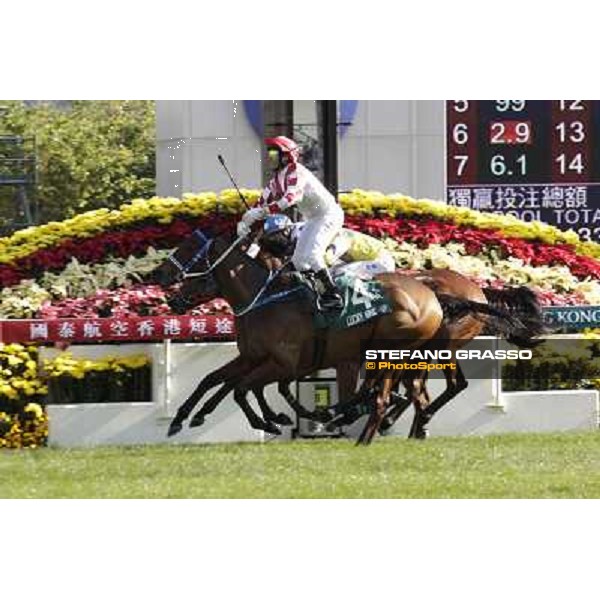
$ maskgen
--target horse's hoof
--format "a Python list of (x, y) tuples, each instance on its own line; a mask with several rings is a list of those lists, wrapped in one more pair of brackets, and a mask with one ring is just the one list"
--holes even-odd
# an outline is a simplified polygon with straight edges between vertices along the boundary
[(325, 426), (325, 430), (330, 433), (334, 432), (340, 427), (344, 425), (343, 421), (338, 419), (339, 420), (333, 420), (328, 422)]
[(204, 424), (205, 421), (204, 416), (198, 413), (191, 420), (189, 426), (191, 428), (198, 427)]
[(371, 441), (372, 440), (364, 439), (358, 439), (355, 444), (355, 446), (366, 446), (370, 445)]
[(393, 425), (394, 423), (384, 418), (379, 427), (378, 431), (381, 435), (385, 435), (390, 432), (389, 431)]
[(334, 414), (328, 409), (319, 409), (311, 413), (309, 418), (314, 421), (321, 424), (325, 424), (330, 422), (334, 418)]
[(274, 420), (274, 421), (277, 425), (286, 426), (291, 426), (295, 423), (293, 421), (287, 414), (283, 413), (279, 413)]
[(263, 425), (256, 428), (260, 429), (266, 433), (279, 436), (282, 433), (280, 429), (275, 426), (271, 424), (266, 423)]
[(171, 437), (175, 435), (180, 432), (183, 428), (182, 424), (179, 422), (175, 422), (174, 420), (169, 426), (169, 428), (167, 434), (168, 437)]

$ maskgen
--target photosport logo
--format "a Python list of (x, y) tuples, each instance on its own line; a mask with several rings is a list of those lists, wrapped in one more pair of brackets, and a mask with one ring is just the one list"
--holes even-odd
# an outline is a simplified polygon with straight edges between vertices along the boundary
[(531, 390), (540, 389), (595, 388), (595, 384), (600, 378), (600, 340), (594, 339), (553, 337), (532, 340), (520, 348), (504, 340), (489, 337), (470, 340), (435, 340), (435, 346), (408, 349), (398, 340), (374, 340), (361, 343), (360, 358), (362, 366), (361, 376), (401, 377), (405, 374), (409, 376), (425, 371), (431, 378), (442, 378), (458, 370), (468, 380), (502, 379), (503, 389)]
[[(405, 349), (390, 347), (390, 344), (398, 346), (398, 342), (381, 341), (379, 342), (370, 342), (363, 347), (361, 358), (364, 363), (365, 370), (371, 371), (400, 372), (426, 371), (430, 374), (438, 372), (441, 377), (447, 369), (457, 371), (459, 360), (463, 368), (469, 371), (472, 377), (494, 377), (494, 369), (500, 361), (511, 360), (528, 361), (533, 359), (533, 351), (529, 349), (512, 349), (493, 347), (493, 343), (488, 343), (489, 347), (470, 348), (453, 350), (443, 349)], [(446, 343), (440, 345), (450, 345)]]

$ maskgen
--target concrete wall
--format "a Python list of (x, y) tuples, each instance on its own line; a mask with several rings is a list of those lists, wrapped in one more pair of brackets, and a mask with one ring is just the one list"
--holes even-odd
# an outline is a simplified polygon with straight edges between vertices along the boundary
[(252, 129), (240, 101), (169, 101), (156, 101), (157, 131), (157, 194), (177, 197), (186, 192), (211, 191), (232, 187), (225, 173), (216, 158), (218, 154), (223, 154), (240, 187), (260, 188), (260, 140)]
[[(182, 432), (173, 438), (166, 438), (168, 424), (178, 408), (206, 374), (227, 362), (238, 354), (234, 343), (174, 344), (168, 342), (163, 344), (107, 346), (72, 346), (70, 350), (77, 356), (95, 358), (107, 354), (132, 354), (145, 351), (153, 359), (153, 394), (147, 403), (95, 404), (49, 406), (50, 427), (49, 444), (56, 446), (82, 446), (116, 444), (235, 442), (242, 441), (264, 441), (273, 437), (252, 429), (229, 394), (200, 428), (190, 429), (186, 426)], [(500, 393), (498, 380), (471, 380), (469, 387), (439, 413), (430, 424), (430, 435), (478, 435), (519, 431), (541, 432), (597, 429), (599, 417), (599, 393), (593, 390), (544, 392)], [(282, 411), (294, 416), (273, 385), (264, 390), (267, 400), (277, 412)], [(309, 409), (313, 408), (314, 390), (311, 383), (302, 383), (298, 399)], [(412, 419), (412, 408), (402, 418), (392, 430), (392, 434), (406, 436)], [(435, 397), (443, 390), (444, 382), (440, 380), (429, 380), (430, 394)], [(358, 435), (364, 423), (364, 418), (344, 433), (354, 437)], [(42, 348), (42, 358), (54, 356), (57, 351), (50, 348)], [(292, 428), (285, 428), (281, 440), (290, 440)], [(336, 375), (332, 370), (318, 374), (326, 377)], [(331, 396), (332, 403), (338, 401), (335, 387)], [(253, 397), (250, 402), (256, 407)]]
[[(193, 391), (204, 376), (234, 358), (238, 354), (236, 343), (184, 344), (131, 344), (104, 346), (73, 346), (69, 349), (76, 357), (95, 359), (105, 355), (126, 355), (144, 353), (152, 358), (153, 392), (147, 403), (86, 404), (78, 405), (49, 405), (48, 412), (50, 421), (49, 434), (49, 444), (53, 446), (70, 447), (120, 444), (175, 443), (196, 443), (258, 441), (264, 440), (262, 432), (250, 428), (244, 416), (233, 401), (233, 394), (229, 394), (206, 420), (202, 427), (191, 429), (186, 426), (182, 432), (173, 438), (166, 438), (168, 426), (177, 409)], [(41, 348), (41, 358), (54, 357), (58, 351), (52, 348)], [(267, 398), (273, 398), (277, 393), (275, 389), (267, 390)], [(203, 400), (207, 400), (212, 393), (208, 393)]]
[(339, 143), (340, 189), (360, 188), (377, 190), (388, 193), (401, 192), (417, 197), (444, 198), (444, 130), (443, 101), (360, 101), (354, 123)]
[[(444, 132), (443, 101), (359, 101), (353, 124), (339, 140), (339, 185), (341, 190), (356, 188), (379, 190), (385, 192), (401, 192), (414, 196), (440, 199), (444, 198)], [(221, 152), (241, 187), (261, 188), (260, 151), (261, 140), (250, 125), (242, 101), (223, 100), (219, 101), (157, 101), (157, 194), (179, 196), (183, 193), (221, 189), (232, 186), (215, 157)]]

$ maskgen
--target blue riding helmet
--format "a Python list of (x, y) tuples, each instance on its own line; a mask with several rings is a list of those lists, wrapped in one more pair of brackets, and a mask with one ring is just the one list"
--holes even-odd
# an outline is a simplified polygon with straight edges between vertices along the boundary
[(264, 222), (263, 228), (264, 234), (268, 235), (280, 232), (292, 226), (292, 222), (290, 218), (285, 215), (281, 214), (277, 214), (275, 215), (271, 215), (266, 218)]

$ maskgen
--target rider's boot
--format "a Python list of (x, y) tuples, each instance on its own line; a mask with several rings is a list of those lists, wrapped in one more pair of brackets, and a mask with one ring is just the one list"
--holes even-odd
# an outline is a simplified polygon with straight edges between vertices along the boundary
[(344, 307), (344, 301), (343, 297), (331, 276), (327, 268), (324, 268), (315, 273), (315, 278), (323, 286), (323, 291), (318, 291), (319, 296), (318, 303), (321, 308), (326, 311), (341, 311)]

